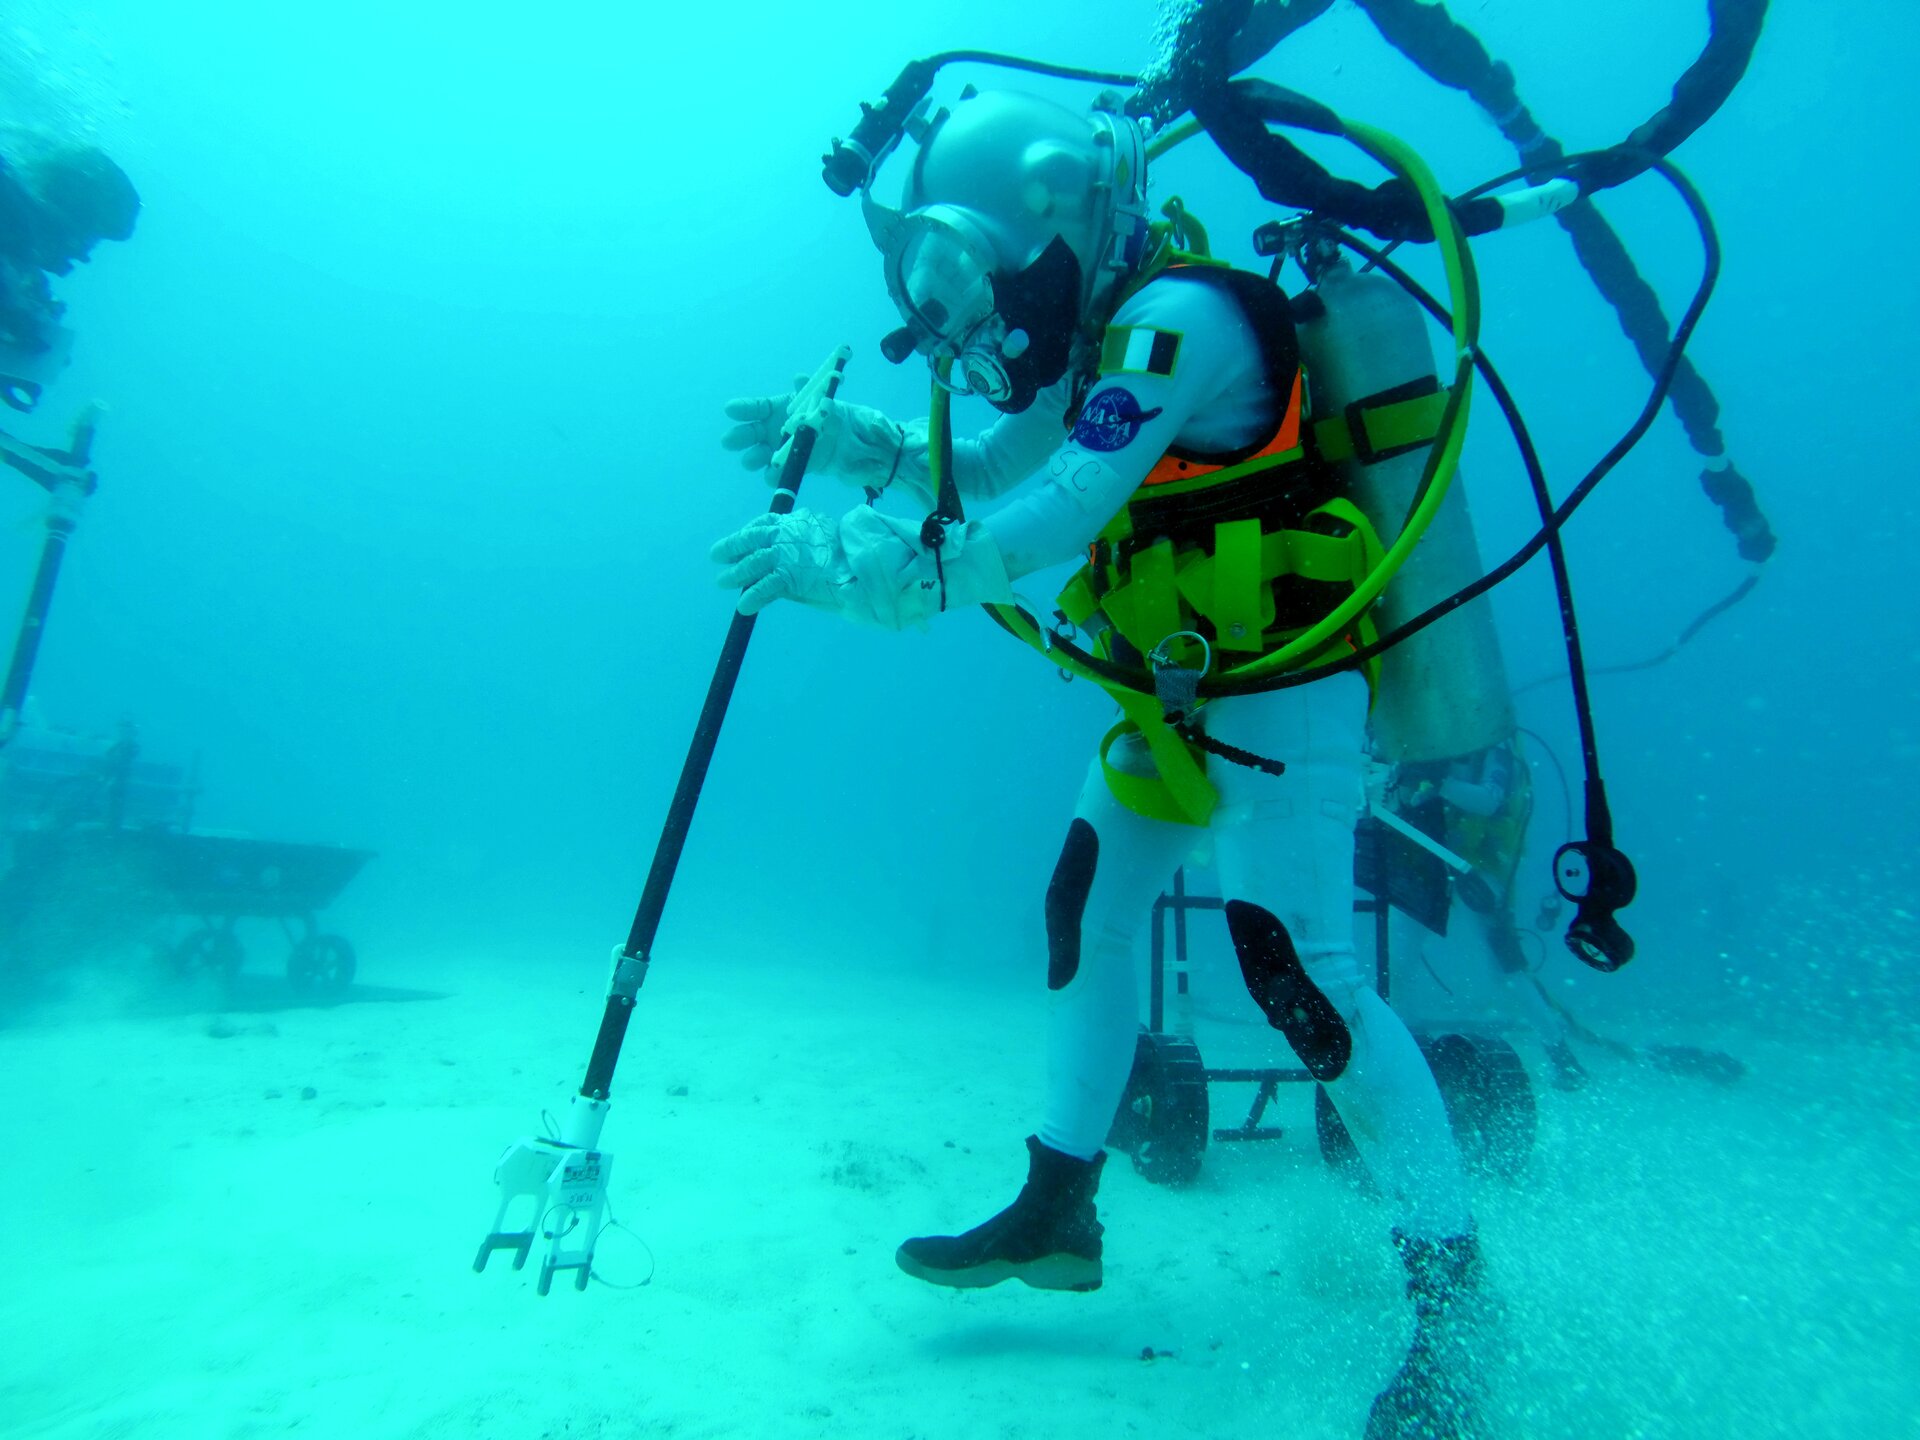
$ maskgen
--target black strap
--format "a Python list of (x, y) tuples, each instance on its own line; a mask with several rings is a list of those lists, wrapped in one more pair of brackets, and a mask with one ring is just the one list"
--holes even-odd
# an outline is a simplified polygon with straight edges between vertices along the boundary
[(947, 524), (937, 511), (923, 519), (919, 537), (922, 544), (931, 552), (936, 563), (936, 572), (939, 591), (939, 612), (944, 613), (947, 608), (947, 587), (944, 575), (943, 551), (946, 534)]
[(1277, 777), (1284, 775), (1287, 767), (1284, 762), (1262, 757), (1252, 752), (1210, 737), (1205, 731), (1185, 720), (1179, 720), (1171, 723), (1170, 727), (1180, 738), (1204, 751), (1233, 763)]
[(1196, 711), (1198, 689), (1205, 671), (1170, 661), (1164, 644), (1150, 656), (1155, 696), (1162, 708), (1164, 723), (1181, 739), (1209, 754), (1276, 777), (1283, 775), (1286, 768), (1283, 762), (1262, 757), (1254, 753), (1212, 738), (1191, 720)]
[(930, 444), (936, 448), (939, 461), (939, 479), (934, 510), (930, 518), (939, 521), (943, 526), (965, 522), (964, 506), (954, 474), (953, 443), (950, 412), (944, 424), (932, 427), (935, 433), (930, 435)]

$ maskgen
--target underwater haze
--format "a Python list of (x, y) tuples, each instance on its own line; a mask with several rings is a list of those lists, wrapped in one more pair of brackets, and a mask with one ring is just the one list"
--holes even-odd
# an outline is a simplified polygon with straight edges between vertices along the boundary
[[(0, 1304), (0, 1432), (9, 1437), (844, 1437), (1357, 1437), (1413, 1326), (1381, 1206), (1320, 1161), (1310, 1085), (1280, 1087), (1274, 1144), (1213, 1145), (1193, 1186), (1157, 1186), (1114, 1155), (1101, 1195), (1108, 1273), (1098, 1295), (928, 1288), (894, 1268), (900, 1239), (983, 1217), (1014, 1189), (1044, 1077), (1047, 883), (1110, 704), (970, 613), (892, 635), (784, 604), (759, 619), (628, 1033), (605, 1135), (614, 1215), (585, 1295), (495, 1262), (474, 1276), (501, 1146), (568, 1109), (732, 612), (707, 550), (769, 503), (768, 486), (719, 446), (728, 399), (775, 394), (849, 344), (844, 396), (906, 418), (927, 413), (925, 368), (886, 363), (877, 341), (899, 323), (858, 208), (820, 183), (820, 155), (912, 56), (975, 48), (1132, 73), (1153, 58), (1159, 5), (628, 5), (10, 2), (0, 20), (0, 156), (22, 134), (99, 143), (141, 190), (139, 230), (56, 281), (74, 359), (31, 416), (0, 410), (0, 432), (56, 447), (88, 401), (102, 402), (89, 499), (48, 614), (26, 718), (40, 734), (137, 735), (140, 759), (192, 771), (196, 832), (373, 852), (320, 917), (358, 953), (344, 994), (303, 995), (281, 976), (291, 936), (249, 917), (238, 978), (172, 974), (133, 933), (92, 934), (89, 903), (0, 951), (0, 1117), (12, 1275)], [(1689, 354), (1718, 394), (1729, 447), (1781, 541), (1756, 588), (1659, 666), (1631, 671), (1748, 574), (1666, 412), (1565, 530), (1617, 838), (1638, 869), (1634, 963), (1609, 976), (1578, 965), (1545, 910), (1555, 846), (1580, 834), (1579, 747), (1545, 558), (1496, 591), (1492, 609), (1534, 751), (1536, 809), (1517, 902), (1541, 986), (1594, 1036), (1585, 1091), (1551, 1089), (1537, 1043), (1516, 1029), (1539, 1122), (1526, 1167), (1473, 1196), (1501, 1314), (1486, 1431), (1502, 1438), (1920, 1435), (1920, 651), (1912, 611), (1920, 296), (1912, 266), (1913, 9), (1778, 2), (1746, 79), (1673, 158), (1706, 195), (1726, 259)], [(1484, 332), (1561, 496), (1634, 419), (1650, 381), (1556, 226), (1477, 238)], [(1571, 149), (1614, 143), (1661, 106), (1707, 35), (1700, 1), (1453, 0)], [(1513, 166), (1513, 151), (1465, 97), (1429, 82), (1343, 0), (1254, 69), (1411, 142), (1454, 194)], [(1192, 920), (1195, 1038), (1236, 1065), (1294, 1063), (1248, 1000), (1218, 917)], [(1673, 316), (1701, 277), (1701, 244), (1671, 190), (1645, 178), (1600, 201)], [(1484, 557), (1509, 555), (1538, 525), (1512, 441), (1481, 393), (1462, 465)], [(1204, 142), (1152, 172), (1154, 204), (1178, 193), (1237, 264), (1274, 208)], [(46, 495), (0, 467), (0, 613), (11, 628), (39, 559)], [(1506, 1028), (1514, 1019), (1452, 977), (1457, 935), (1404, 980), (1407, 1011)], [(942, 73), (935, 100), (1006, 77), (962, 65)], [(819, 477), (800, 502), (837, 513), (859, 496)], [(1237, 1123), (1251, 1090), (1217, 1086), (1214, 1122)], [(1350, 149), (1314, 142), (1327, 164), (1379, 179)], [(1733, 1058), (1729, 1069), (1651, 1064), (1660, 1054)], [(1083, 105), (1091, 86), (1012, 81)]]

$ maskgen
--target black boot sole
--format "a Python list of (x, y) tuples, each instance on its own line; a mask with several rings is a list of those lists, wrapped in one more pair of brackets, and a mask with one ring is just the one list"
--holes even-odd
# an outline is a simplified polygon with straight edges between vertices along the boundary
[(896, 1263), (904, 1273), (935, 1285), (959, 1289), (987, 1288), (1015, 1278), (1035, 1289), (1086, 1294), (1101, 1288), (1103, 1280), (1103, 1261), (1059, 1252), (1023, 1262), (995, 1258), (974, 1266), (952, 1269), (930, 1267), (912, 1256), (903, 1245), (896, 1253)]

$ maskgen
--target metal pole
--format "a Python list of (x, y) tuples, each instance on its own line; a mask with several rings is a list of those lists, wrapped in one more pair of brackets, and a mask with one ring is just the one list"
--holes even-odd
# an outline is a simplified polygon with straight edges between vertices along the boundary
[[(757, 617), (735, 613), (729, 626), (659, 839), (626, 944), (618, 954), (613, 982), (579, 1094), (590, 1101), (606, 1101), (637, 995), (651, 957), (651, 951)], [(769, 513), (781, 516), (791, 512), (817, 437), (811, 428), (796, 430)], [(830, 399), (837, 391), (848, 355), (842, 349), (831, 362), (822, 392)]]
[[(607, 1192), (613, 1156), (599, 1147), (612, 1079), (637, 996), (650, 962), (651, 950), (755, 623), (735, 611), (661, 832), (627, 941), (614, 951), (614, 970), (586, 1074), (558, 1135), (524, 1136), (506, 1149), (494, 1170), (498, 1202), (492, 1227), (480, 1243), (472, 1268), (480, 1273), (496, 1251), (511, 1251), (516, 1270), (524, 1266), (537, 1238), (548, 1242), (536, 1289), (545, 1296), (557, 1275), (571, 1273), (576, 1290), (585, 1290), (591, 1277), (596, 1243), (608, 1219)], [(834, 353), (789, 405), (784, 432), (789, 438), (770, 514), (789, 514), (814, 447), (817, 431), (796, 425), (795, 417), (817, 398), (835, 394), (850, 352), (843, 348)], [(517, 1226), (510, 1219), (517, 1209), (524, 1218)]]
[(1149, 1030), (1157, 1034), (1163, 1029), (1164, 1019), (1165, 956), (1166, 914), (1169, 907), (1169, 896), (1163, 892), (1153, 903), (1150, 956)]
[(0, 433), (0, 459), (40, 485), (50, 495), (43, 546), (0, 696), (0, 747), (9, 742), (18, 727), (68, 540), (76, 529), (83, 504), (97, 487), (96, 477), (86, 468), (97, 424), (98, 408), (90, 407), (74, 422), (69, 447), (63, 452), (30, 445)]

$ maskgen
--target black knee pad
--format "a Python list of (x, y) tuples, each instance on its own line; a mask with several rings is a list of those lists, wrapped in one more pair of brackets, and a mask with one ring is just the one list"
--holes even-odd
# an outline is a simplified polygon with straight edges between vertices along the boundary
[(1351, 1057), (1351, 1034), (1341, 1014), (1306, 974), (1288, 932), (1275, 915), (1244, 901), (1228, 901), (1224, 909), (1247, 988), (1275, 1028), (1280, 1030), (1314, 1079), (1328, 1083), (1343, 1073)]
[(1046, 894), (1045, 911), (1049, 961), (1048, 980), (1049, 990), (1060, 991), (1074, 979), (1080, 960), (1083, 915), (1097, 866), (1098, 837), (1090, 823), (1081, 818), (1073, 819)]

